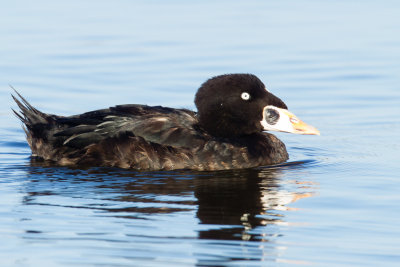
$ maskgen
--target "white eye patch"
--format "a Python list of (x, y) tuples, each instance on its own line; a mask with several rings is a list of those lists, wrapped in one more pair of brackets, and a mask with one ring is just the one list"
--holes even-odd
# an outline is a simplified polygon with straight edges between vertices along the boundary
[(249, 100), (250, 98), (250, 94), (246, 92), (244, 92), (241, 94), (241, 98), (244, 100)]

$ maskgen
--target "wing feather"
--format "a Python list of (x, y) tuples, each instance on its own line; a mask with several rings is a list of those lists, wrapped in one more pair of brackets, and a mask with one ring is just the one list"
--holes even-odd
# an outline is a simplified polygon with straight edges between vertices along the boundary
[(71, 147), (82, 148), (91, 144), (97, 143), (108, 138), (114, 138), (122, 135), (135, 136), (141, 137), (147, 141), (162, 145), (178, 147), (191, 147), (201, 145), (207, 139), (207, 135), (202, 132), (197, 125), (196, 113), (185, 109), (178, 109), (166, 108), (159, 106), (153, 107), (141, 105), (121, 105), (112, 108), (90, 112), (80, 115), (60, 118), (58, 122), (61, 126), (59, 131), (53, 135), (62, 139), (62, 144)]

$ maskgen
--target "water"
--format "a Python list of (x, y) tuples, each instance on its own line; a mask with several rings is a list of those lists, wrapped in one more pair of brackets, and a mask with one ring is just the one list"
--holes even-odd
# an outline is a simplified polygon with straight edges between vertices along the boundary
[[(174, 1), (69, 1), (63, 3), (51, 1), (14, 1), (3, 3), (0, 27), (0, 236), (0, 266), (7, 266), (291, 266), (397, 266), (400, 261), (399, 165), (400, 57), (400, 4), (396, 1), (351, 1), (206, 1), (196, 2)], [(198, 86), (210, 76), (236, 72), (254, 73), (262, 79), (270, 90), (284, 100), (291, 111), (320, 130), (321, 136), (276, 135), (286, 143), (290, 156), (288, 164), (249, 170), (214, 172), (175, 171), (171, 172), (142, 172), (101, 168), (77, 169), (49, 166), (29, 160), (30, 151), (18, 121), (9, 109), (16, 106), (10, 97), (11, 85), (16, 88), (40, 110), (50, 113), (69, 115), (123, 103), (141, 103), (194, 109), (193, 98)]]

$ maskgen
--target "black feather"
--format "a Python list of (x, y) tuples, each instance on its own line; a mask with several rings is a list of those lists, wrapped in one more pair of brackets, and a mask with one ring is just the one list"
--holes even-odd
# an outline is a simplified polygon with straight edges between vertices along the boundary
[[(262, 108), (270, 102), (278, 106), (287, 107), (281, 100), (266, 92), (262, 83), (255, 76), (240, 74), (216, 77), (217, 83), (212, 79), (203, 84), (196, 96), (196, 103), (199, 113), (184, 109), (176, 109), (159, 106), (135, 105), (122, 105), (66, 117), (43, 113), (34, 107), (13, 88), (17, 97), (11, 95), (21, 111), (13, 110), (14, 114), (23, 122), (28, 142), (34, 155), (61, 165), (80, 165), (113, 166), (145, 170), (195, 169), (200, 170), (216, 170), (252, 167), (283, 162), (288, 158), (284, 144), (273, 135), (261, 133), (260, 119)], [(251, 100), (244, 105), (240, 95), (243, 90), (251, 95)]]

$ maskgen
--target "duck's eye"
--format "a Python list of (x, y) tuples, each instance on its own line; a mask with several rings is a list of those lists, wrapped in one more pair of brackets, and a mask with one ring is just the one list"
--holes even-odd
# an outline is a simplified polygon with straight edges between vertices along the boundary
[(268, 123), (268, 124), (272, 125), (276, 124), (279, 119), (280, 116), (278, 111), (274, 109), (269, 109), (271, 108), (267, 109), (266, 108), (265, 115), (265, 119)]
[(244, 92), (241, 94), (241, 98), (244, 100), (249, 100), (250, 98), (250, 94), (246, 92)]

